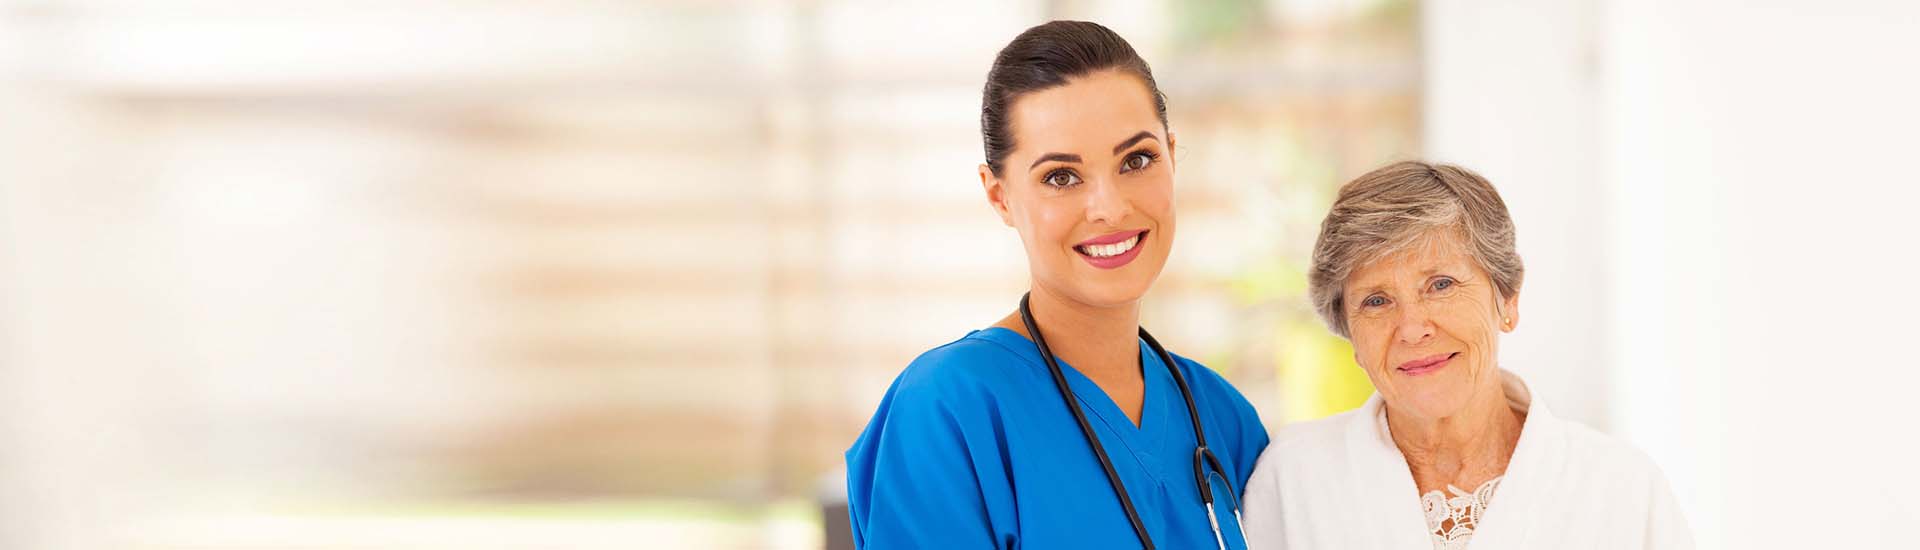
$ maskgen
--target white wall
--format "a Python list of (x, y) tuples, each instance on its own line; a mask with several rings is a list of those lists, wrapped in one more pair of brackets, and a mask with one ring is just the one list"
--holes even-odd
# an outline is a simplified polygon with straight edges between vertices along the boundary
[(1625, 2), (1432, 2), (1426, 8), (1429, 92), (1427, 142), (1433, 157), (1475, 167), (1499, 185), (1514, 210), (1529, 271), (1521, 331), (1507, 341), (1506, 359), (1581, 417), (1645, 449), (1667, 472), (1704, 548), (1889, 548), (1920, 525), (1920, 435), (1902, 408), (1920, 385), (1920, 364), (1910, 343), (1920, 327), (1904, 276), (1920, 268), (1910, 237), (1920, 178), (1904, 166), (1920, 143), (1920, 74), (1912, 69), (1920, 39), (1920, 5), (1894, 2)]

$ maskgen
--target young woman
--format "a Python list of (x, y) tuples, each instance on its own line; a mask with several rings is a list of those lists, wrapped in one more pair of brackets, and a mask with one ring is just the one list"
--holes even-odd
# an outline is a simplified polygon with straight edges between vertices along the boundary
[(1161, 272), (1175, 239), (1173, 136), (1167, 124), (1165, 102), (1144, 62), (1123, 38), (1095, 23), (1056, 21), (1028, 29), (1000, 51), (986, 80), (981, 119), (987, 161), (978, 170), (987, 201), (1023, 243), (1031, 274), (1030, 290), (1014, 311), (989, 327), (922, 354), (895, 380), (863, 434), (848, 451), (850, 513), (855, 541), (862, 548), (1245, 548), (1237, 516), (1239, 492), (1268, 441), (1264, 427), (1247, 400), (1212, 370), (1164, 351), (1138, 324), (1140, 300)]

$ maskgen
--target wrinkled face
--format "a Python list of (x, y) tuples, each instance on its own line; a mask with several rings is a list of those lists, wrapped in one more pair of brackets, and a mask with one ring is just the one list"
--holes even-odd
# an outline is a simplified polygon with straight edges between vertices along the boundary
[(1511, 331), (1518, 321), (1518, 296), (1501, 300), (1495, 284), (1470, 256), (1456, 230), (1435, 229), (1411, 249), (1364, 265), (1349, 276), (1342, 297), (1356, 360), (1391, 409), (1424, 418), (1450, 417), (1465, 408), (1478, 392), (1497, 391), (1498, 334)]
[(1000, 177), (982, 166), (979, 171), (990, 201), (1005, 223), (1019, 231), (1036, 285), (1067, 299), (1095, 306), (1123, 305), (1140, 299), (1163, 270), (1174, 237), (1172, 137), (1165, 132), (1149, 90), (1139, 77), (1118, 71), (1101, 71), (1071, 80), (1066, 85), (1027, 94), (1016, 99), (1008, 113), (1015, 149), (1006, 156)]

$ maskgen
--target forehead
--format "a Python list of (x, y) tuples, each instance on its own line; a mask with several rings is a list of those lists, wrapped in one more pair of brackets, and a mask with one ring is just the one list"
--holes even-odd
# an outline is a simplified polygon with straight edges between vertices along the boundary
[(1434, 228), (1416, 235), (1409, 246), (1378, 258), (1366, 261), (1348, 277), (1347, 292), (1363, 291), (1384, 286), (1401, 279), (1411, 278), (1422, 279), (1435, 273), (1477, 269), (1458, 231), (1450, 228)]
[(1016, 146), (1015, 155), (1034, 155), (1043, 152), (1079, 153), (1106, 152), (1114, 145), (1143, 130), (1152, 131), (1157, 138), (1165, 139), (1152, 96), (1145, 84), (1137, 75), (1116, 70), (1104, 70), (1072, 79), (1064, 85), (1025, 94), (1015, 101), (1010, 111), (1010, 125)]

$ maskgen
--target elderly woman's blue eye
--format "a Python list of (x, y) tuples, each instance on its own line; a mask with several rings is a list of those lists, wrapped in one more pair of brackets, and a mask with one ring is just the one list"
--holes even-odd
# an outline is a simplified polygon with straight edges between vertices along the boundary
[(1456, 282), (1452, 280), (1443, 278), (1435, 281), (1433, 285), (1434, 290), (1445, 290), (1452, 287)]
[(1386, 304), (1386, 300), (1382, 296), (1371, 296), (1362, 301), (1362, 305), (1368, 307), (1378, 307)]

